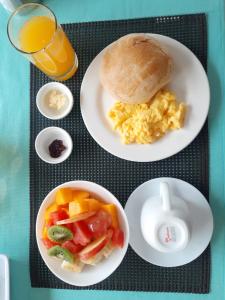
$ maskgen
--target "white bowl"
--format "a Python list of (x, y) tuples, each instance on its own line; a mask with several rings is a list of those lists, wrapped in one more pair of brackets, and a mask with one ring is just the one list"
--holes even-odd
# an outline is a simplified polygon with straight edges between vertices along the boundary
[[(38, 108), (38, 109), (42, 115), (50, 119), (55, 120), (61, 119), (68, 115), (72, 109), (73, 105), (73, 96), (71, 92), (67, 86), (61, 83), (57, 82), (51, 82), (42, 86), (39, 90), (36, 97), (36, 104)], [(48, 106), (46, 99), (46, 95), (52, 90), (57, 90), (61, 92), (65, 95), (67, 99), (65, 105), (59, 110), (54, 109)]]
[[(69, 284), (76, 286), (87, 286), (95, 284), (105, 279), (109, 276), (115, 271), (122, 261), (126, 253), (128, 247), (129, 237), (129, 228), (127, 218), (123, 209), (120, 203), (115, 197), (115, 196), (103, 187), (95, 183), (90, 182), (86, 181), (72, 181), (60, 185), (54, 189), (48, 194), (44, 200), (41, 205), (37, 216), (36, 225), (36, 237), (39, 250), (42, 257), (44, 261), (52, 273), (57, 277), (63, 281)], [(54, 258), (48, 256), (47, 251), (41, 240), (42, 233), (42, 229), (44, 225), (44, 213), (47, 207), (54, 201), (54, 197), (57, 190), (62, 187), (67, 187), (84, 190), (90, 192), (90, 194), (98, 198), (103, 200), (107, 203), (112, 203), (116, 205), (118, 213), (118, 216), (121, 228), (124, 232), (125, 239), (124, 241), (124, 245), (122, 249), (115, 249), (112, 253), (108, 258), (103, 260), (95, 266), (86, 266), (81, 273), (75, 273), (71, 271), (61, 269), (61, 261)]]
[[(36, 152), (41, 159), (46, 162), (51, 164), (55, 164), (60, 163), (67, 159), (70, 155), (72, 151), (73, 145), (72, 139), (71, 138), (69, 134), (63, 129), (59, 127), (48, 127), (39, 132), (39, 133), (36, 138), (35, 143), (35, 148)], [(55, 139), (62, 140), (64, 145), (66, 148), (62, 153), (60, 157), (56, 158), (54, 158), (50, 156), (48, 147)]]

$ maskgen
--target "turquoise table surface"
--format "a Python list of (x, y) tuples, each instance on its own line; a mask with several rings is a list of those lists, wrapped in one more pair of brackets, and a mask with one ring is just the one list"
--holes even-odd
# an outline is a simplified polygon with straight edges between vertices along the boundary
[(209, 116), (210, 154), (210, 201), (215, 221), (215, 229), (211, 245), (212, 253), (211, 288), (210, 294), (205, 295), (165, 293), (125, 292), (93, 291), (80, 291), (31, 288), (29, 273), (29, 65), (25, 58), (15, 51), (7, 40), (6, 28), (8, 13), (0, 6), (0, 55), (2, 59), (0, 65), (0, 196), (0, 253), (4, 253), (10, 257), (11, 285), (11, 300), (55, 300), (86, 299), (99, 300), (107, 298), (109, 300), (123, 299), (134, 300), (148, 299), (157, 300), (166, 299), (193, 299), (198, 300), (202, 299), (225, 300), (225, 217), (224, 160), (225, 152), (224, 148), (225, 142), (225, 85), (224, 81), (225, 59), (224, 45), (225, 41), (224, 12), (224, 0), (159, 0), (155, 1), (143, 0), (70, 0), (63, 1), (56, 0), (43, 1), (53, 9), (58, 19), (62, 23), (130, 18), (203, 12), (207, 13), (208, 29), (208, 73), (211, 90), (211, 106)]

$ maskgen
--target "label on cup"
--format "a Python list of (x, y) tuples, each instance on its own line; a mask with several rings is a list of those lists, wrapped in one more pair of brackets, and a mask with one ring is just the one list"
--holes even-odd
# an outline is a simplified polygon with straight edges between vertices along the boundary
[(158, 231), (158, 235), (160, 243), (168, 247), (176, 247), (177, 243), (182, 239), (182, 234), (179, 228), (176, 226), (169, 224), (164, 224), (162, 225), (161, 225)]

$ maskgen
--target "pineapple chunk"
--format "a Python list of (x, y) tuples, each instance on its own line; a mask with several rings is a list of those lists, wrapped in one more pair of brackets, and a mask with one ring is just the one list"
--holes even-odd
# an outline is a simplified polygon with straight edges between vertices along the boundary
[(111, 254), (113, 251), (115, 247), (112, 245), (111, 241), (103, 248), (104, 252), (103, 250), (103, 256), (106, 258), (108, 258)]
[(76, 199), (73, 201), (69, 203), (69, 214), (70, 218), (78, 214), (82, 214), (83, 213), (92, 211), (96, 211), (100, 209), (102, 204), (98, 200), (91, 198), (83, 199)]
[(61, 268), (67, 270), (79, 273), (83, 270), (84, 264), (85, 263), (82, 263), (78, 258), (74, 263), (70, 263), (64, 260), (63, 261), (61, 265)]
[(70, 218), (78, 214), (80, 214), (88, 211), (88, 203), (81, 199), (76, 199), (78, 200), (75, 200), (69, 203), (69, 214)]

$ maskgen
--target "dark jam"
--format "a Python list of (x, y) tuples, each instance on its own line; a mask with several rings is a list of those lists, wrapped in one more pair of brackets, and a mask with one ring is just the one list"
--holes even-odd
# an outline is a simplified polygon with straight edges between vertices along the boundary
[(63, 141), (61, 140), (57, 140), (57, 139), (53, 141), (49, 146), (49, 152), (51, 157), (56, 158), (60, 157), (62, 153), (66, 148), (63, 144)]

